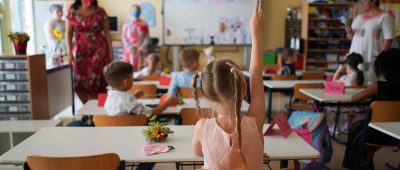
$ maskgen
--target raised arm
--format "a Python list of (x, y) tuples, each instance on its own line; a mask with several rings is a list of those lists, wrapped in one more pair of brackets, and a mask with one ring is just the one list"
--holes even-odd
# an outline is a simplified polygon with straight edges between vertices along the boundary
[(249, 116), (255, 118), (260, 132), (262, 131), (262, 128), (265, 121), (265, 112), (264, 114), (265, 107), (265, 103), (263, 82), (262, 73), (263, 69), (262, 52), (262, 30), (265, 19), (263, 12), (259, 7), (259, 1), (257, 0), (251, 21), (252, 46), (250, 66), (250, 89), (251, 103), (248, 112)]

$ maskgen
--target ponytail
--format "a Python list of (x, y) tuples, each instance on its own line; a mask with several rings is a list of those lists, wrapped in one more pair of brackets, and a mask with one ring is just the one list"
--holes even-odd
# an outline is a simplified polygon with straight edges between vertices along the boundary
[(364, 75), (362, 71), (357, 68), (356, 70), (357, 76), (356, 80), (357, 84), (357, 86), (360, 86), (364, 84)]
[[(199, 101), (198, 91), (197, 82), (198, 78), (201, 77), (201, 72), (200, 72), (196, 74), (195, 74), (192, 80), (194, 96), (196, 104), (196, 114), (199, 115), (197, 116), (201, 118), (202, 117), (201, 112)], [(201, 87), (201, 83), (200, 81), (200, 85)]]
[(242, 79), (239, 77), (241, 73), (239, 70), (234, 67), (231, 68), (231, 73), (232, 73), (234, 78), (232, 79), (232, 83), (234, 87), (234, 96), (233, 100), (234, 104), (234, 110), (236, 117), (236, 128), (238, 136), (239, 149), (238, 151), (240, 155), (244, 161), (246, 168), (247, 166), (247, 162), (241, 151), (242, 143), (241, 124), (242, 120), (241, 113), (242, 95)]

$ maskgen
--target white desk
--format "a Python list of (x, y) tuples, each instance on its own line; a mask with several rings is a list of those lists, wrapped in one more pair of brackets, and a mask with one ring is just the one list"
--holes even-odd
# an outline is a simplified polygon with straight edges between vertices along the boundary
[[(36, 133), (29, 138), (0, 157), (0, 163), (5, 164), (23, 164), (26, 160), (27, 156), (33, 154), (38, 155), (66, 157), (65, 156), (89, 155), (112, 152), (118, 154), (121, 159), (129, 163), (148, 162), (192, 162), (203, 161), (203, 157), (195, 155), (192, 150), (192, 139), (194, 126), (170, 126), (175, 133), (168, 138), (163, 144), (176, 147), (173, 151), (166, 153), (146, 156), (141, 152), (142, 148), (145, 143), (145, 137), (140, 133), (145, 127), (78, 127), (74, 128), (62, 127), (45, 128)], [(287, 139), (278, 134), (264, 137), (264, 151), (269, 155), (271, 160), (302, 159), (310, 159), (319, 157), (319, 153), (315, 149), (296, 134), (292, 133)], [(266, 129), (267, 125), (263, 127)]]
[(160, 85), (160, 82), (158, 81), (134, 81), (134, 84), (132, 85), (139, 85), (148, 84), (152, 84), (156, 85), (158, 89), (165, 90), (166, 90), (170, 87), (168, 86)]
[[(78, 115), (105, 115), (107, 114), (104, 108), (105, 107), (98, 107), (97, 105), (98, 101), (96, 100), (90, 100), (80, 109), (77, 112)], [(184, 99), (184, 104), (182, 105), (178, 105), (175, 107), (169, 107), (161, 114), (179, 114), (182, 109), (185, 108), (194, 108), (196, 107), (195, 100), (193, 99)], [(139, 101), (146, 105), (150, 105), (159, 104), (160, 99), (139, 99)], [(249, 107), (249, 105), (246, 101), (242, 101), (242, 112), (247, 112)], [(202, 100), (200, 100), (200, 107), (204, 108), (209, 107), (211, 107), (206, 101)]]
[(302, 83), (323, 83), (326, 81), (324, 80), (265, 80), (267, 81), (263, 81), (264, 86), (270, 89), (291, 89), (293, 88), (295, 84)]
[(400, 140), (400, 122), (372, 122), (368, 124), (370, 127), (375, 129), (386, 134), (391, 136)]
[(357, 94), (363, 90), (363, 88), (348, 88), (350, 89), (345, 89), (345, 93), (343, 94), (339, 94), (325, 93), (325, 90), (323, 89), (300, 89), (300, 92), (307, 96), (308, 96), (320, 102), (351, 102), (351, 99), (353, 95)]
[(316, 106), (321, 107), (320, 111), (321, 110), (326, 106), (333, 106), (337, 107), (335, 120), (335, 124), (333, 132), (332, 138), (340, 144), (344, 144), (347, 143), (336, 138), (336, 134), (335, 133), (337, 128), (336, 125), (338, 124), (340, 113), (341, 113), (340, 108), (342, 106), (369, 106), (369, 102), (360, 102), (362, 103), (352, 101), (352, 96), (362, 91), (364, 89), (362, 88), (346, 88), (344, 94), (335, 94), (325, 93), (325, 89), (300, 89), (300, 92), (307, 96), (312, 97), (310, 98), (314, 99)]
[(268, 91), (268, 96), (269, 96), (267, 112), (268, 121), (271, 122), (272, 120), (272, 93), (277, 92), (285, 92), (292, 93), (293, 88), (295, 84), (300, 83), (323, 83), (326, 81), (324, 80), (265, 80), (263, 81), (264, 87), (267, 87)]
[[(271, 75), (273, 74), (268, 74), (264, 72), (266, 71), (262, 71), (263, 79), (265, 80), (269, 80), (271, 79)], [(301, 77), (303, 72), (299, 70), (296, 70), (296, 75), (299, 79)], [(243, 76), (250, 77), (250, 74), (248, 70), (244, 70), (241, 72), (245, 75)]]
[(1, 145), (0, 150), (0, 154), (1, 154), (13, 147), (17, 144), (29, 137), (29, 136), (43, 128), (48, 127), (52, 127), (61, 125), (61, 120), (21, 120), (17, 121), (0, 121), (0, 141)]

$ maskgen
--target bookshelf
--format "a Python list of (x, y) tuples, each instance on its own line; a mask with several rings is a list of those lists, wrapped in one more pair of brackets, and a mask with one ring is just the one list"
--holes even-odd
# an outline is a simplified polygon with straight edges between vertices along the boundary
[(349, 50), (351, 43), (351, 41), (346, 38), (346, 34), (344, 24), (343, 25), (344, 16), (349, 16), (350, 18), (354, 18), (356, 10), (356, 3), (308, 3), (304, 1), (301, 6), (302, 23), (301, 24), (301, 37), (304, 41), (304, 71), (331, 71), (336, 70), (338, 64), (344, 60), (344, 56)]

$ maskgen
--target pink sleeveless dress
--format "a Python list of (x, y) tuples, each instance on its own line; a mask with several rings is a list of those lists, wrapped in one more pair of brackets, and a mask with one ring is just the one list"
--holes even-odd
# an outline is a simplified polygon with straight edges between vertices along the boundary
[(202, 148), (204, 156), (204, 168), (212, 170), (233, 170), (231, 169), (240, 170), (258, 170), (265, 169), (263, 165), (263, 157), (264, 149), (262, 141), (256, 123), (254, 119), (247, 116), (243, 116), (241, 124), (242, 144), (240, 152), (242, 153), (243, 157), (239, 154), (239, 146), (238, 135), (236, 131), (231, 134), (226, 133), (216, 122), (216, 118), (208, 119), (205, 122), (203, 130), (203, 144)]

